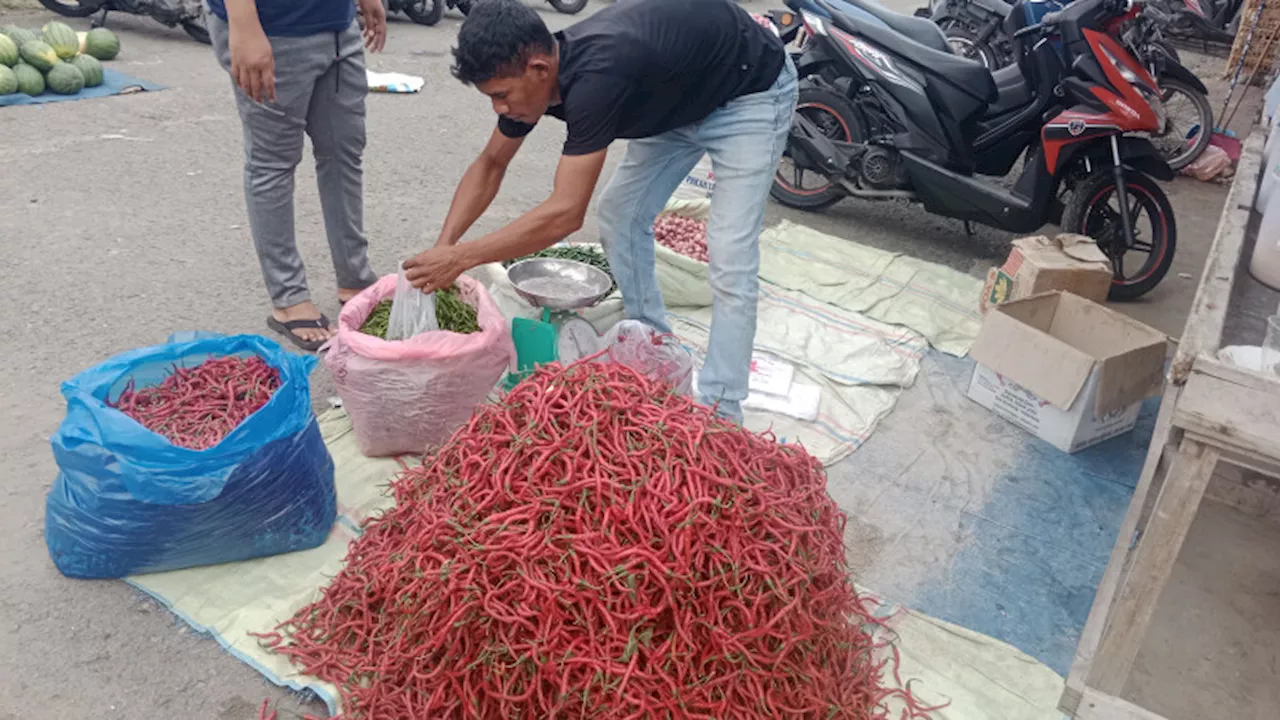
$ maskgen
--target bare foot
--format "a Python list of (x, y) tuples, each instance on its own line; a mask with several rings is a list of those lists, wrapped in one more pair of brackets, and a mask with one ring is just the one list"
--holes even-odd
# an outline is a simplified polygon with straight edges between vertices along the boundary
[[(318, 320), (321, 316), (321, 312), (311, 300), (286, 308), (273, 308), (273, 317), (278, 321), (284, 323), (299, 320)], [(310, 328), (303, 327), (290, 330), (295, 335), (306, 342), (323, 342), (334, 335), (334, 329)]]
[(363, 291), (363, 289), (349, 289), (339, 288), (337, 293), (340, 303), (346, 303)]

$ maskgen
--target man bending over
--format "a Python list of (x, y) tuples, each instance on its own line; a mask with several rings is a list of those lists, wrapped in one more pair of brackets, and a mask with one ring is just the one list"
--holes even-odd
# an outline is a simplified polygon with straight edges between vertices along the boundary
[[(756, 326), (760, 232), (766, 199), (788, 134), (797, 94), (796, 72), (778, 37), (729, 0), (642, 0), (618, 2), (553, 36), (535, 11), (516, 0), (487, 0), (477, 3), (460, 30), (453, 74), (489, 97), (499, 118), (487, 145), (462, 177), (435, 246), (405, 262), (406, 276), (427, 293), (450, 285), (460, 273), (481, 264), (512, 259), (544, 249), (580, 229), (611, 142), (628, 139), (625, 157), (599, 200), (599, 231), (628, 315), (666, 333), (670, 331), (655, 271), (653, 223), (668, 199), (704, 153), (710, 155), (716, 180), (707, 231), (714, 316), (706, 362), (698, 380), (703, 402), (741, 422)], [(506, 227), (466, 243), (458, 242), (496, 196), (509, 163), (543, 114), (565, 121), (568, 131), (550, 197)]]

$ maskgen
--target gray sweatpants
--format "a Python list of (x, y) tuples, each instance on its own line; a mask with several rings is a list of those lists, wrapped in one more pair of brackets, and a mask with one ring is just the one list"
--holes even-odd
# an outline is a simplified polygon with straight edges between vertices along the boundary
[[(289, 307), (310, 299), (303, 262), (296, 247), (294, 209), (295, 170), (303, 155), (304, 133), (312, 138), (322, 212), (339, 289), (363, 289), (377, 280), (367, 259), (367, 242), (363, 230), (362, 154), (365, 146), (365, 103), (367, 84), (362, 36), (355, 22), (346, 31), (297, 37), (270, 37), (275, 67), (275, 102), (259, 104), (237, 87), (234, 91), (244, 136), (244, 188), (250, 226), (267, 290), (275, 308)], [(230, 70), (227, 23), (209, 13), (207, 19), (217, 57), (224, 69)]]

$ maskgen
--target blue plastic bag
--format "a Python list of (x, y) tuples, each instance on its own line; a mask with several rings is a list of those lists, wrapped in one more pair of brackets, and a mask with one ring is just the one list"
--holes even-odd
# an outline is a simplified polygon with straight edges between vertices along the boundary
[[(107, 578), (241, 560), (315, 547), (324, 542), (336, 517), (334, 467), (311, 407), (309, 376), (318, 359), (286, 352), (279, 344), (258, 335), (187, 334), (172, 336), (167, 344), (134, 350), (116, 356), (66, 381), (61, 389), (67, 403), (67, 415), (51, 442), (59, 473), (46, 499), (45, 540), (54, 563), (65, 576), (81, 578)], [(137, 388), (158, 384), (177, 366), (193, 366), (213, 357), (256, 354), (280, 372), (281, 384), (269, 401), (212, 448), (198, 451), (177, 446), (107, 404), (117, 398), (132, 378)]]

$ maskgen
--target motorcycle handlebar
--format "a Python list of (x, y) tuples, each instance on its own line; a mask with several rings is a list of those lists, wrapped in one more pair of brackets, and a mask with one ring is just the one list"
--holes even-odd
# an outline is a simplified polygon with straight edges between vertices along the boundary
[[(1014, 37), (1018, 38), (1041, 32), (1056, 25), (1061, 21), (1064, 11), (1056, 11), (1045, 14), (1039, 23), (1021, 29), (1014, 33)], [(1137, 0), (1103, 0), (1103, 6), (1107, 11), (1116, 15), (1120, 15), (1128, 11)]]

